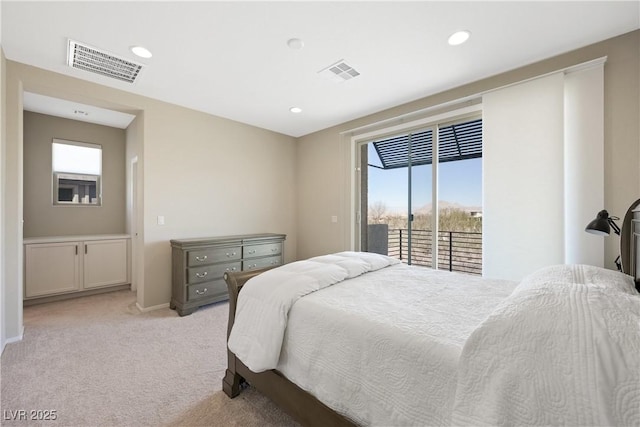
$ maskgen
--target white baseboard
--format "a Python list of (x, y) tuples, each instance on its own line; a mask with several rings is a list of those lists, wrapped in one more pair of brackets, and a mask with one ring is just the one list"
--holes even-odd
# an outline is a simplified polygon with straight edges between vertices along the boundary
[(166, 303), (154, 306), (144, 308), (140, 306), (138, 302), (136, 302), (136, 307), (142, 312), (148, 312), (152, 311), (169, 307), (169, 303)]
[(15, 337), (11, 337), (6, 339), (2, 344), (0, 351), (0, 355), (2, 354), (7, 344), (9, 344), (22, 341), (24, 336), (24, 326), (23, 326), (19, 335)]

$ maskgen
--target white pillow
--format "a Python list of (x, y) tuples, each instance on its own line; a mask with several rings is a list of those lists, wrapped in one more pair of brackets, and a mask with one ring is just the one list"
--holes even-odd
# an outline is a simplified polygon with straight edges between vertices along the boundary
[(599, 288), (626, 293), (634, 295), (638, 295), (635, 286), (634, 279), (630, 276), (620, 272), (589, 265), (555, 265), (540, 269), (525, 277), (518, 286), (514, 292), (526, 289), (534, 289), (546, 284), (556, 284), (561, 287), (564, 284), (582, 284)]

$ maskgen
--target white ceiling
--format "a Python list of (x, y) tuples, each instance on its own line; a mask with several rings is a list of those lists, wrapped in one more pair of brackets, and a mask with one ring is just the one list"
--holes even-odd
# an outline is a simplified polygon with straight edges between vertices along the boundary
[[(640, 1), (501, 2), (430, 2), (426, 1), (396, 2), (270, 2), (186, 2), (174, 1), (154, 2), (8, 1), (1, 2), (1, 40), (5, 55), (9, 59), (294, 136), (300, 136), (498, 73), (640, 28)], [(68, 38), (91, 45), (146, 65), (136, 83), (129, 84), (71, 68), (65, 64)], [(335, 84), (317, 73), (341, 58), (360, 72), (360, 77)], [(465, 44), (454, 47), (447, 45), (448, 35), (461, 28), (471, 31), (471, 39)], [(133, 45), (146, 46), (154, 56), (147, 60), (135, 57), (128, 49)], [(304, 40), (304, 49), (289, 49), (286, 41), (294, 37)], [(294, 106), (303, 108), (302, 114), (292, 114), (288, 109)]]
[(28, 111), (56, 116), (81, 121), (119, 128), (126, 129), (135, 117), (134, 115), (102, 108), (96, 106), (78, 103), (29, 92), (24, 92), (23, 99), (23, 108)]

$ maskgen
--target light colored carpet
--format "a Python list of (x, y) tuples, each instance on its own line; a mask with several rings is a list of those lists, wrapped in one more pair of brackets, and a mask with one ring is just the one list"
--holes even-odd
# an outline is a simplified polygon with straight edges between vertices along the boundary
[[(130, 426), (297, 426), (295, 422), (261, 394), (250, 388), (234, 399), (229, 399), (221, 390), (221, 382), (226, 366), (226, 333), (228, 303), (220, 303), (201, 308), (189, 316), (179, 317), (176, 312), (167, 308), (142, 314), (135, 306), (135, 293), (128, 291), (116, 292), (27, 307), (24, 311), (25, 332), (23, 341), (7, 345), (1, 359), (0, 368), (1, 393), (0, 400), (1, 425)], [(56, 410), (57, 420), (44, 422), (10, 420), (12, 411), (47, 410)]]

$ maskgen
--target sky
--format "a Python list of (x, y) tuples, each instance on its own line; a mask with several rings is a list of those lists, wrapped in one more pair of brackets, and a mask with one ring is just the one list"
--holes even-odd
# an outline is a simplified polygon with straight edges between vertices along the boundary
[[(482, 158), (449, 162), (440, 164), (438, 170), (439, 200), (458, 204), (469, 207), (482, 207)], [(385, 170), (369, 167), (369, 206), (378, 201), (384, 202), (390, 211), (407, 212), (408, 169), (404, 168)], [(413, 210), (421, 207), (431, 202), (432, 182), (432, 170), (431, 165), (412, 167), (412, 178)], [(380, 164), (376, 153), (373, 144), (369, 144), (369, 163), (374, 164)]]

